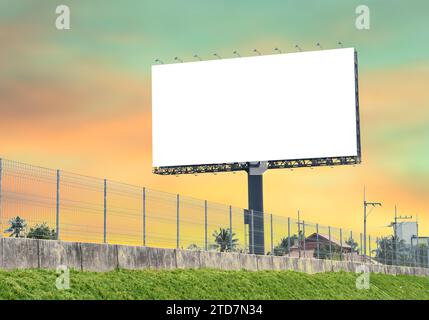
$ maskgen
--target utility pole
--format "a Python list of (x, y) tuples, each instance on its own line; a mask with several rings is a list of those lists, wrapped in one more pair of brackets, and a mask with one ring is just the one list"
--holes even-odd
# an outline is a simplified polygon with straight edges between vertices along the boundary
[(369, 215), (369, 213), (367, 213), (367, 206), (371, 206), (374, 207), (383, 205), (379, 202), (367, 202), (366, 199), (365, 186), (364, 189), (364, 241), (363, 239), (364, 247), (364, 261), (366, 261), (367, 256), (366, 243), (366, 239), (367, 239), (366, 235), (367, 231), (366, 232), (367, 226), (367, 219)]

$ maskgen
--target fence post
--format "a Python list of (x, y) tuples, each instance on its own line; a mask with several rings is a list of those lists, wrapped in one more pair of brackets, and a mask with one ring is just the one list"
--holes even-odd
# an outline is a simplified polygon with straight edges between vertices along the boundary
[(369, 250), (368, 254), (369, 258), (369, 263), (371, 260), (371, 237), (372, 236), (368, 235), (368, 242)]
[(329, 238), (329, 248), (330, 260), (332, 260), (332, 250), (331, 235), (331, 228), (332, 227), (328, 226)]
[(56, 240), (60, 240), (60, 196), (60, 170), (57, 170), (56, 173)]
[[(428, 245), (428, 249), (427, 256), (428, 254), (427, 259), (427, 263), (428, 263), (427, 267), (429, 268), (429, 247)], [(428, 244), (429, 244), (429, 243), (428, 242)]]
[(319, 260), (320, 256), (319, 240), (319, 226), (320, 225), (316, 224), (316, 234), (317, 250), (317, 257)]
[(146, 246), (146, 189), (147, 188), (143, 187), (143, 246)]
[(340, 259), (342, 262), (343, 258), (343, 245), (342, 232), (342, 228), (340, 228)]
[(360, 255), (362, 256), (363, 255), (363, 251), (362, 244), (363, 244), (362, 240), (363, 238), (362, 237), (362, 233), (360, 233)]
[(104, 179), (104, 220), (103, 237), (103, 242), (106, 243), (107, 243), (107, 232), (106, 228), (107, 224), (107, 179)]
[(376, 237), (376, 259), (378, 263), (379, 261), (379, 239), (380, 238)]
[(229, 222), (230, 236), (229, 238), (230, 248), (231, 253), (233, 249), (232, 236), (232, 206), (229, 206)]
[(270, 228), (271, 233), (270, 231), (271, 240), (270, 238), (271, 242), (271, 253), (272, 257), (274, 255), (273, 248), (273, 216), (274, 215), (270, 214)]
[(2, 183), (3, 165), (3, 161), (1, 157), (0, 160), (0, 238), (3, 237), (3, 233), (2, 214)]
[(176, 224), (177, 228), (176, 233), (176, 248), (179, 248), (180, 244), (180, 197), (178, 193), (177, 195), (176, 202), (177, 206), (176, 211), (177, 211)]
[(304, 258), (306, 258), (306, 246), (305, 231), (305, 222), (303, 219), (303, 244), (304, 254)]
[[(385, 265), (387, 265), (387, 254), (386, 245), (386, 241), (384, 240), (382, 243), (384, 244), (384, 248), (383, 249), (384, 255)], [(388, 238), (384, 238), (386, 239)]]
[(208, 214), (208, 204), (206, 199), (205, 202), (204, 208), (205, 218), (205, 249), (207, 252), (208, 248), (208, 241), (207, 232)]
[(351, 229), (350, 234), (351, 250), (351, 260), (353, 263), (353, 257), (354, 251), (353, 247), (354, 241), (353, 236), (353, 232)]
[(291, 248), (290, 233), (290, 217), (288, 217), (288, 257), (290, 257)]
[(2, 181), (3, 165), (3, 161), (1, 157), (0, 159), (0, 238), (4, 237), (3, 236), (3, 232), (2, 215)]
[(252, 252), (250, 253), (254, 254), (254, 245), (255, 247), (254, 242), (254, 212), (252, 208), (251, 211), (251, 232), (252, 248)]

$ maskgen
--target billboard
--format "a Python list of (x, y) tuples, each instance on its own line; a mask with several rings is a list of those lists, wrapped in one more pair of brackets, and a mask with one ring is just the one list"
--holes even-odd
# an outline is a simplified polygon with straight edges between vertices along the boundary
[(354, 48), (268, 55), (183, 63), (152, 65), (152, 114), (153, 166), (158, 174), (163, 172), (159, 168), (191, 168), (233, 164), (242, 169), (245, 163), (268, 160), (272, 167), (276, 161), (293, 161), (318, 159), (347, 158), (360, 162), (359, 119), (358, 109), (357, 60)]

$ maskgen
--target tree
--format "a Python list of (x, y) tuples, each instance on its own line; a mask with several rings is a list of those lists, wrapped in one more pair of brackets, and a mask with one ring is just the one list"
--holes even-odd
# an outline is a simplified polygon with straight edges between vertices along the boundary
[(45, 223), (41, 223), (43, 224), (37, 224), (33, 227), (30, 228), (30, 230), (27, 235), (28, 238), (54, 240), (57, 238), (56, 233), (54, 229), (50, 229), (48, 225)]
[(354, 240), (351, 236), (349, 239), (345, 241), (346, 244), (350, 246), (351, 250), (352, 253), (357, 251), (358, 249), (358, 243), (354, 241)]
[(379, 239), (378, 246), (376, 250), (376, 255), (375, 259), (380, 262), (385, 264), (392, 265), (400, 265), (409, 264), (412, 254), (410, 247), (406, 244), (404, 240), (399, 240), (398, 237), (390, 236), (392, 237), (383, 237)]
[(222, 228), (222, 227), (218, 229), (220, 230), (215, 230), (212, 235), (213, 236), (215, 240), (215, 244), (214, 246), (222, 252), (229, 251), (233, 251), (236, 247), (238, 243), (238, 239), (234, 238), (235, 237), (235, 233), (231, 234), (229, 229), (227, 228)]
[(280, 242), (273, 248), (273, 251), (274, 255), (278, 256), (282, 256), (287, 254), (290, 252), (289, 243), (289, 238), (290, 238), (290, 243), (292, 247), (298, 240), (298, 237), (295, 233), (294, 235), (290, 237), (286, 237), (281, 238)]
[[(329, 244), (324, 243), (319, 245), (319, 259), (341, 260), (341, 247), (337, 245), (333, 244), (332, 243), (330, 248)], [(318, 257), (316, 249), (313, 254), (313, 257), (317, 258)]]
[(14, 237), (19, 238), (25, 237), (25, 230), (27, 226), (27, 224), (25, 220), (18, 216), (14, 218), (9, 220), (10, 227), (4, 231), (6, 232), (10, 232), (10, 237)]

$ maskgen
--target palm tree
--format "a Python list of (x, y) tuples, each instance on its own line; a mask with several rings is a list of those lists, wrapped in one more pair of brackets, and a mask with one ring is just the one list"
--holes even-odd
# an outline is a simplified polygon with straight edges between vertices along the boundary
[[(290, 250), (289, 245), (289, 237), (284, 237), (280, 239), (280, 241), (277, 246), (274, 247), (273, 251), (275, 256), (282, 256), (288, 254)], [(292, 247), (296, 242), (297, 242), (299, 237), (295, 234), (290, 237), (290, 243)]]
[(9, 221), (10, 227), (4, 231), (6, 232), (10, 232), (10, 237), (14, 237), (19, 238), (24, 237), (24, 232), (27, 226), (27, 224), (25, 220), (18, 216), (10, 220)]
[(235, 237), (235, 233), (230, 234), (230, 230), (227, 228), (219, 228), (219, 230), (215, 230), (212, 235), (215, 239), (215, 245), (220, 251), (221, 252), (229, 251), (233, 251), (235, 247), (236, 247), (238, 243), (238, 239), (234, 238)]

